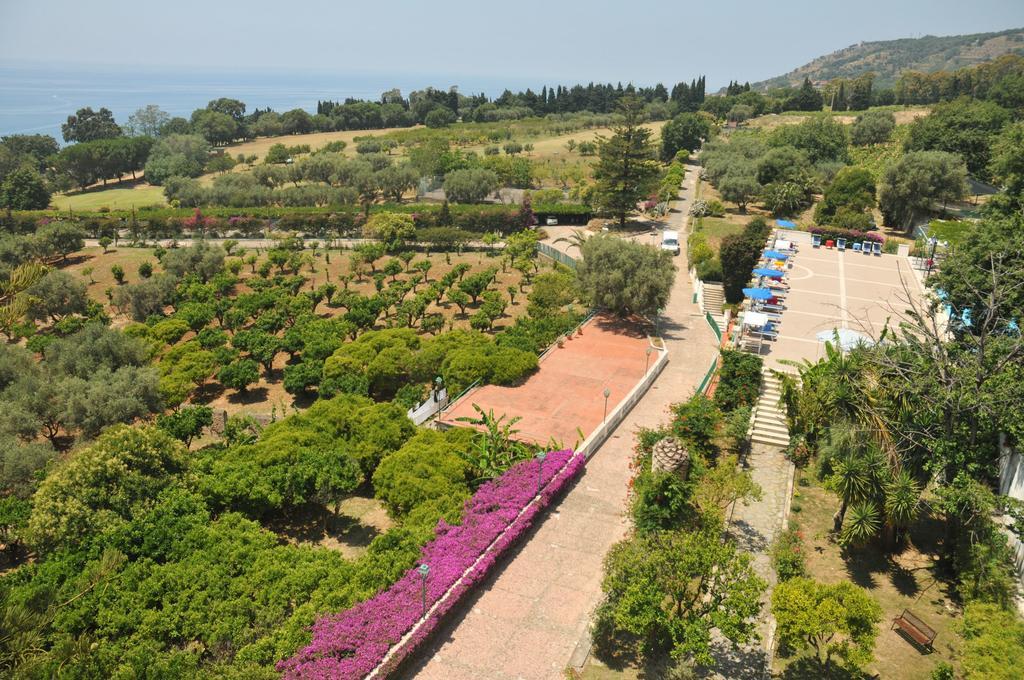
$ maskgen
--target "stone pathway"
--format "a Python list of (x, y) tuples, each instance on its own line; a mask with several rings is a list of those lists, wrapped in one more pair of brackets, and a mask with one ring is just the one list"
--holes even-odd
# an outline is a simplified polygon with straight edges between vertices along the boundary
[(769, 611), (771, 591), (777, 580), (767, 551), (775, 537), (783, 528), (792, 491), (793, 468), (780, 447), (766, 444), (754, 443), (745, 463), (753, 478), (762, 488), (762, 500), (745, 506), (741, 504), (734, 506), (728, 531), (742, 549), (753, 554), (753, 569), (770, 585), (763, 598), (764, 606), (757, 627), (761, 639), (738, 649), (722, 637), (715, 638), (715, 668), (704, 671), (702, 677), (726, 680), (764, 679), (770, 655), (769, 649), (774, 631), (774, 622)]
[[(403, 676), (422, 678), (511, 680), (561, 678), (577, 647), (587, 648), (590, 616), (601, 597), (602, 560), (610, 546), (624, 536), (628, 527), (624, 516), (635, 432), (639, 427), (655, 427), (667, 421), (667, 407), (691, 396), (717, 352), (717, 341), (693, 301), (683, 253), (679, 257), (679, 272), (660, 326), (671, 360), (656, 382), (588, 463), (584, 476), (555, 506), (490, 579), (481, 585), (463, 608), (442, 627)], [(668, 227), (684, 231), (697, 170), (692, 165), (680, 193), (679, 212), (670, 213)]]

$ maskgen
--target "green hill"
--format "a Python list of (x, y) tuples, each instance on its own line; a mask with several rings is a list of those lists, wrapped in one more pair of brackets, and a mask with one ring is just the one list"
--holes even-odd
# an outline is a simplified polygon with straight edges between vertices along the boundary
[(902, 70), (913, 70), (927, 72), (957, 69), (987, 61), (1008, 53), (1024, 55), (1024, 29), (1012, 29), (999, 32), (951, 36), (932, 36), (860, 43), (818, 58), (784, 75), (751, 84), (752, 90), (799, 85), (806, 76), (813, 81), (824, 81), (841, 77), (852, 78), (869, 71), (876, 73), (875, 87), (891, 87)]

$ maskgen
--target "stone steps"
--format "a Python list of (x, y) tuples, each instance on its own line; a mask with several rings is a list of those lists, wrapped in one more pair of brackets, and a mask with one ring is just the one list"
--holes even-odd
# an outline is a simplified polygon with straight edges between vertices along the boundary
[(783, 447), (789, 446), (789, 432), (784, 410), (779, 404), (781, 396), (781, 382), (766, 368), (763, 372), (761, 391), (753, 412), (752, 421), (751, 440), (755, 442)]

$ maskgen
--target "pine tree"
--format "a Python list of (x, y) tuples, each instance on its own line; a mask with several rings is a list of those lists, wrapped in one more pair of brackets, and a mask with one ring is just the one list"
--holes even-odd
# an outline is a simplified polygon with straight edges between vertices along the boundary
[(611, 138), (599, 138), (599, 159), (594, 169), (596, 203), (600, 209), (612, 214), (618, 219), (620, 228), (624, 227), (627, 216), (636, 210), (638, 202), (647, 197), (655, 182), (659, 172), (655, 158), (655, 150), (651, 140), (651, 131), (641, 125), (643, 104), (634, 97), (627, 97), (620, 100), (619, 109), (624, 121), (614, 128)]

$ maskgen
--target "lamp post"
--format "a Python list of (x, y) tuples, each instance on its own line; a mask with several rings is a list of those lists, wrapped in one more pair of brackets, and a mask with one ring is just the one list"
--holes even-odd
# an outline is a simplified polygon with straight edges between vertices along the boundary
[(645, 351), (645, 368), (644, 375), (646, 375), (649, 369), (649, 360), (651, 355), (653, 351), (653, 347), (648, 347)]
[(418, 567), (417, 571), (421, 577), (422, 583), (422, 616), (425, 618), (427, 611), (426, 581), (430, 570), (429, 564), (423, 563)]
[(440, 392), (442, 388), (442, 384), (443, 382), (441, 376), (436, 376), (434, 383), (434, 401), (439, 403), (440, 399)]
[(609, 388), (606, 387), (603, 392), (604, 400), (604, 410), (603, 423), (606, 422), (608, 400), (611, 392)]
[(538, 461), (538, 472), (537, 493), (538, 498), (541, 494), (542, 482), (542, 467), (544, 462), (546, 458), (547, 452), (539, 452), (536, 454), (536, 458)]

